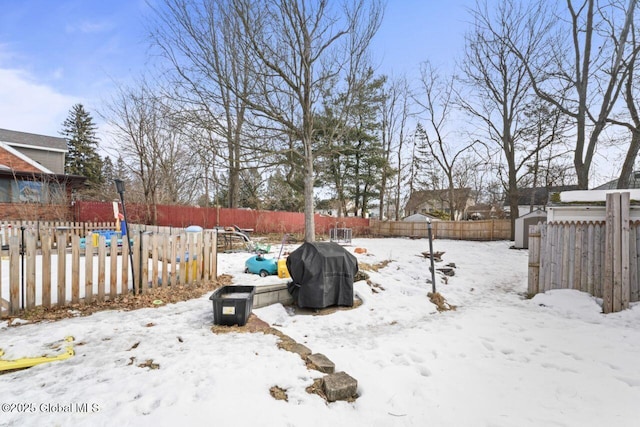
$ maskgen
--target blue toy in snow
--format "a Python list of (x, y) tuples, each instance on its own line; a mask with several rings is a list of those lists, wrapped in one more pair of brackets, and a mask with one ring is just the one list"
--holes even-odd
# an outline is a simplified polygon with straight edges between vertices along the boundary
[(273, 275), (277, 274), (277, 260), (272, 258), (266, 258), (260, 254), (250, 257), (245, 263), (245, 273), (259, 274), (261, 277), (265, 277), (269, 275)]

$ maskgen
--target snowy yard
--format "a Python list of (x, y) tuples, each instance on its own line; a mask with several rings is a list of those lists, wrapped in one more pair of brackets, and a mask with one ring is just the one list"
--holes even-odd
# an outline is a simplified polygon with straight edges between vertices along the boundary
[[(83, 426), (206, 426), (210, 425), (241, 426), (637, 426), (640, 422), (640, 303), (623, 312), (602, 316), (598, 300), (578, 291), (558, 290), (526, 300), (528, 251), (509, 250), (510, 242), (434, 241), (434, 251), (445, 251), (441, 265), (455, 262), (457, 274), (445, 284), (438, 279), (437, 290), (458, 310), (439, 313), (426, 295), (430, 290), (428, 261), (419, 254), (428, 250), (428, 240), (388, 239), (355, 239), (348, 249), (367, 248), (367, 254), (356, 254), (360, 262), (370, 265), (392, 261), (379, 271), (367, 271), (374, 288), (362, 280), (353, 286), (363, 303), (360, 307), (323, 316), (293, 315), (280, 304), (254, 310), (256, 316), (318, 353), (323, 353), (336, 364), (336, 371), (344, 371), (359, 381), (357, 401), (328, 403), (305, 389), (324, 374), (307, 368), (299, 355), (278, 349), (276, 336), (259, 333), (212, 334), (213, 316), (208, 294), (196, 300), (127, 312), (111, 311), (54, 322), (8, 327), (6, 322), (0, 323), (0, 346), (6, 359), (61, 353), (65, 336), (74, 336), (75, 357), (0, 376), (0, 426), (78, 425)], [(234, 284), (255, 285), (287, 282), (275, 276), (264, 278), (243, 273), (247, 253), (219, 254), (218, 273), (234, 275)], [(286, 390), (288, 401), (275, 400), (268, 391), (274, 385)]]

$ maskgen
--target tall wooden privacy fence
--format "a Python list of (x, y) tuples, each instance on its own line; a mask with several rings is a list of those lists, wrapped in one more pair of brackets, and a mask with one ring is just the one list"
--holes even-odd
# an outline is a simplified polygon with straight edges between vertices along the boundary
[(574, 289), (589, 293), (603, 300), (603, 312), (608, 313), (628, 308), (629, 302), (640, 301), (640, 221), (631, 221), (629, 214), (630, 210), (629, 193), (607, 193), (606, 208), (606, 219), (602, 221), (572, 221), (552, 222), (530, 226), (529, 233), (529, 265), (528, 290), (531, 295), (553, 289)]
[(37, 306), (52, 307), (112, 299), (119, 295), (128, 294), (135, 288), (137, 293), (145, 293), (159, 287), (186, 286), (215, 280), (217, 275), (216, 232), (208, 230), (198, 233), (177, 232), (172, 235), (137, 231), (131, 234), (131, 254), (128, 243), (113, 233), (108, 240), (104, 234), (88, 234), (83, 238), (63, 228), (52, 229), (30, 228), (9, 237), (7, 245), (2, 246), (0, 268), (0, 317), (15, 315)]
[[(509, 219), (503, 220), (461, 221), (432, 221), (432, 230), (433, 238), (465, 240), (479, 240), (483, 241), (500, 240), (507, 240), (511, 238), (511, 224)], [(370, 227), (370, 233), (375, 236), (396, 237), (417, 237), (424, 238), (428, 237), (428, 222), (385, 221), (371, 220)]]

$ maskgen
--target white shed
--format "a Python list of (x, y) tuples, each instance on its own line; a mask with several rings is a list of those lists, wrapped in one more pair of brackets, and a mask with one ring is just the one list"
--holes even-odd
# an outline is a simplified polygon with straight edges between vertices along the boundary
[(528, 249), (528, 234), (530, 225), (535, 225), (539, 222), (545, 222), (547, 219), (547, 212), (538, 209), (516, 219), (515, 224), (515, 232), (514, 241), (515, 239), (514, 247), (520, 249)]
[(402, 221), (407, 222), (427, 222), (428, 220), (435, 221), (439, 221), (439, 218), (426, 214), (418, 213), (414, 214), (406, 217), (402, 219)]

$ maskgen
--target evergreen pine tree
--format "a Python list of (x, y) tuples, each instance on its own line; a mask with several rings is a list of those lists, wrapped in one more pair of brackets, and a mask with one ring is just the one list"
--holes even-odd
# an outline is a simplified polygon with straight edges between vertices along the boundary
[(94, 188), (103, 182), (102, 169), (102, 160), (97, 152), (98, 142), (96, 135), (97, 126), (95, 125), (91, 116), (84, 108), (82, 104), (76, 104), (72, 108), (63, 124), (63, 130), (61, 133), (67, 140), (67, 144), (68, 152), (66, 157), (65, 168), (67, 174), (86, 176), (88, 186)]

